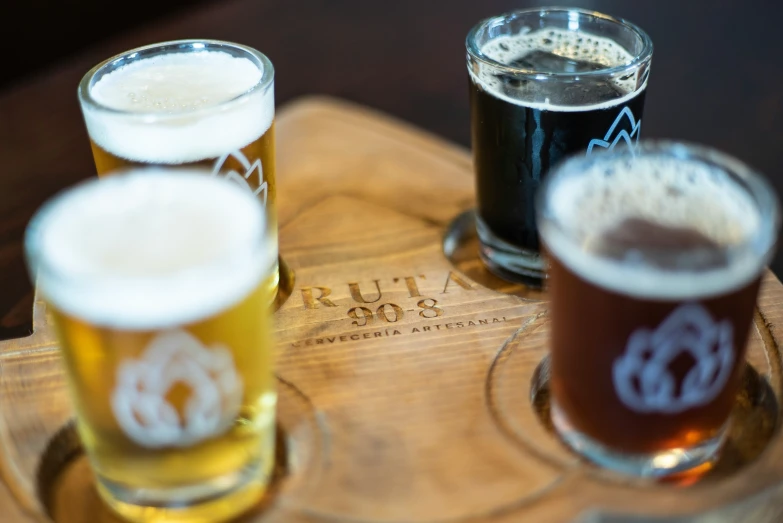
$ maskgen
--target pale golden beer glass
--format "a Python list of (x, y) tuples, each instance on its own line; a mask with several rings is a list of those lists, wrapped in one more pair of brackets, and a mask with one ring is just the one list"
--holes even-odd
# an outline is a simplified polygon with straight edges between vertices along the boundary
[(103, 179), (93, 178), (61, 193), (45, 203), (29, 223), (24, 243), (30, 272), (54, 319), (75, 410), (78, 430), (93, 469), (101, 498), (119, 515), (134, 522), (219, 522), (233, 517), (257, 503), (267, 489), (274, 464), (276, 391), (273, 370), (272, 314), (265, 280), (273, 269), (275, 248), (265, 223), (264, 209), (252, 194), (222, 178), (207, 176), (202, 171), (149, 168)]
[[(212, 174), (227, 177), (254, 194), (265, 205), (268, 234), (277, 247), (274, 121), (274, 67), (266, 56), (253, 48), (230, 42), (210, 40), (179, 40), (159, 43), (133, 49), (110, 58), (95, 66), (82, 77), (78, 90), (79, 101), (89, 137), (98, 176), (113, 174), (124, 168), (140, 166), (205, 167)], [(279, 282), (278, 265), (267, 283), (274, 299)]]

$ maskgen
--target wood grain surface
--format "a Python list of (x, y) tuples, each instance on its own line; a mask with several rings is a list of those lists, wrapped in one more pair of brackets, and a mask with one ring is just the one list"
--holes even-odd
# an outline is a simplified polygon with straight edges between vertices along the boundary
[[(95, 64), (112, 55), (137, 46), (177, 38), (220, 38), (248, 44), (268, 54), (276, 67), (276, 98), (280, 105), (307, 94), (329, 94), (381, 110), (463, 146), (469, 146), (468, 81), (465, 68), (464, 37), (477, 20), (515, 8), (549, 4), (544, 0), (473, 0), (369, 2), (362, 0), (295, 0), (275, 3), (256, 0), (200, 0), (191, 4), (176, 0), (183, 8), (175, 12), (163, 8), (126, 16), (149, 23), (128, 28), (110, 3), (95, 0), (50, 2), (5, 2), (10, 11), (0, 38), (7, 50), (4, 68), (13, 73), (17, 62), (37, 65), (0, 92), (0, 338), (11, 338), (30, 331), (31, 287), (21, 254), (21, 235), (33, 211), (54, 192), (94, 173), (87, 136), (78, 107), (76, 87), (83, 74)], [(674, 4), (655, 0), (561, 0), (557, 4), (584, 7), (631, 19), (650, 33), (655, 48), (643, 126), (643, 136), (686, 139), (705, 143), (740, 157), (770, 177), (779, 191), (783, 188), (783, 101), (779, 87), (783, 82), (783, 43), (778, 36), (783, 4), (770, 0), (690, 0)], [(779, 256), (770, 266), (780, 276), (783, 260)], [(148, 9), (153, 2), (143, 1), (132, 9)], [(13, 9), (36, 14), (20, 17)]]
[[(780, 521), (783, 494), (783, 443), (777, 430), (783, 386), (778, 342), (783, 324), (783, 286), (771, 272), (766, 275), (749, 344), (748, 367), (727, 449), (717, 466), (705, 476), (665, 484), (631, 480), (588, 465), (569, 452), (553, 435), (547, 417), (546, 359), (548, 328), (546, 293), (530, 293), (487, 276), (477, 262), (469, 226), (454, 231), (454, 219), (471, 208), (474, 192), (468, 151), (386, 115), (338, 100), (315, 97), (289, 104), (277, 115), (281, 254), (295, 274), (293, 293), (275, 314), (278, 355), (279, 420), (285, 443), (285, 471), (271, 497), (241, 521), (248, 522), (467, 522), (727, 522), (771, 523)], [(85, 459), (74, 454), (74, 440), (66, 430), (72, 416), (54, 338), (42, 302), (36, 302), (34, 335), (0, 343), (0, 474), (0, 509), (4, 523), (100, 523), (117, 522), (96, 498)]]

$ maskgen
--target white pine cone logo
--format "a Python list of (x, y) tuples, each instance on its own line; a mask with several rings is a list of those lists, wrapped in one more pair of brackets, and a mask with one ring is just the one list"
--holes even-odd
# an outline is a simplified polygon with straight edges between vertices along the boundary
[[(610, 150), (614, 149), (618, 143), (622, 142), (629, 147), (634, 147), (639, 139), (641, 124), (641, 120), (636, 121), (631, 110), (626, 105), (618, 115), (603, 138), (604, 139), (594, 139), (589, 142), (586, 154), (591, 155), (595, 147)], [(623, 121), (627, 119), (627, 124)]]
[[(246, 156), (240, 151), (234, 151), (219, 157), (213, 168), (212, 176), (222, 175), (226, 178), (236, 183), (251, 192), (256, 196), (263, 193), (262, 198), (263, 205), (266, 207), (268, 195), (268, 187), (267, 183), (264, 179), (263, 167), (260, 159), (256, 159), (252, 164)], [(229, 158), (234, 158), (242, 165), (244, 172), (240, 173), (232, 169), (225, 172), (223, 171), (224, 165)], [(254, 189), (249, 182), (252, 179), (254, 174), (257, 180), (257, 188)]]
[[(111, 398), (112, 409), (121, 428), (130, 439), (143, 447), (187, 446), (223, 433), (231, 426), (239, 413), (243, 391), (243, 382), (235, 369), (231, 352), (220, 344), (207, 348), (195, 337), (186, 331), (174, 330), (158, 334), (150, 343), (139, 360), (122, 361), (117, 372), (117, 382)], [(167, 396), (176, 383), (188, 388), (190, 393), (180, 409), (168, 401)]]
[[(707, 310), (699, 304), (683, 304), (673, 311), (654, 331), (644, 328), (636, 330), (629, 339), (625, 354), (615, 361), (613, 367), (613, 379), (618, 396), (627, 407), (640, 413), (676, 413), (708, 403), (723, 389), (730, 375), (734, 361), (733, 328), (728, 320), (714, 321)], [(672, 361), (687, 353), (694, 362), (679, 383), (671, 369)]]

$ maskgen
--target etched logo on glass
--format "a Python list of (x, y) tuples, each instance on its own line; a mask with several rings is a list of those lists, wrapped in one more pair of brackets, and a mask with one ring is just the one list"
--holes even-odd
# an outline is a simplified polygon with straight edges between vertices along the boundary
[[(624, 107), (608, 130), (603, 139), (594, 139), (589, 142), (587, 149), (586, 155), (592, 154), (594, 147), (611, 150), (621, 141), (630, 147), (634, 147), (637, 143), (639, 138), (641, 123), (641, 119), (637, 122), (632, 112), (629, 107)], [(628, 125), (621, 125), (626, 119)]]
[[(233, 151), (233, 152), (225, 154), (218, 158), (213, 168), (212, 175), (214, 176), (220, 174), (244, 187), (256, 196), (263, 193), (262, 200), (264, 207), (267, 203), (268, 189), (267, 183), (264, 179), (263, 168), (260, 158), (251, 163), (247, 157), (240, 151)], [(223, 172), (221, 172), (226, 162), (229, 158), (233, 158), (238, 161), (245, 171), (240, 173), (233, 169)], [(249, 182), (253, 177), (254, 173), (257, 179), (257, 188), (254, 189)]]
[[(239, 412), (243, 393), (243, 383), (235, 368), (231, 352), (219, 343), (206, 348), (194, 335), (182, 330), (173, 330), (158, 334), (148, 345), (139, 359), (123, 361), (118, 368), (115, 388), (111, 397), (111, 404), (115, 417), (125, 434), (136, 443), (145, 447), (188, 446), (225, 432), (235, 420)], [(175, 387), (179, 390), (180, 397), (172, 399)]]
[[(619, 397), (629, 409), (642, 413), (675, 413), (709, 403), (722, 390), (728, 379), (734, 362), (733, 327), (727, 319), (715, 321), (701, 304), (690, 303), (679, 306), (654, 330), (643, 328), (636, 330), (629, 338), (624, 355), (615, 360), (613, 367), (613, 381)], [(673, 373), (672, 364), (676, 360), (690, 364), (681, 380)]]

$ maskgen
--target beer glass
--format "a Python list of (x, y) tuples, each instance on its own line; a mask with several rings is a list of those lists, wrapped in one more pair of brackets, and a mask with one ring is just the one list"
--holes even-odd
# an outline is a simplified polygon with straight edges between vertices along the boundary
[(265, 211), (253, 194), (226, 180), (195, 170), (176, 171), (149, 168), (103, 179), (94, 178), (70, 188), (50, 199), (35, 214), (26, 230), (25, 249), (30, 273), (54, 320), (76, 416), (78, 431), (95, 476), (98, 492), (107, 505), (124, 518), (138, 523), (166, 522), (224, 521), (253, 506), (267, 489), (274, 463), (276, 390), (273, 372), (272, 320), (265, 281), (274, 268), (275, 246), (266, 226)]
[(539, 288), (544, 274), (535, 219), (534, 199), (540, 184), (552, 166), (568, 154), (583, 150), (586, 154), (612, 148), (619, 144), (634, 144), (639, 139), (645, 95), (653, 49), (652, 41), (643, 30), (629, 21), (582, 9), (553, 7), (524, 9), (483, 20), (471, 29), (466, 38), (467, 66), (470, 82), (471, 135), (476, 183), (476, 230), (479, 241), (479, 255), (488, 269), (501, 278)]
[[(105, 176), (131, 166), (206, 167), (215, 175), (224, 176), (254, 194), (265, 207), (268, 234), (277, 247), (277, 232), (274, 127), (274, 69), (269, 59), (258, 50), (235, 43), (211, 40), (181, 40), (158, 43), (130, 50), (103, 61), (85, 74), (78, 88), (78, 96), (89, 139), (98, 176)], [(267, 283), (273, 300), (277, 292), (279, 274), (277, 266)]]
[(596, 463), (631, 475), (662, 477), (709, 465), (716, 459), (725, 438), (745, 361), (745, 352), (761, 278), (777, 244), (780, 216), (778, 198), (766, 179), (736, 159), (706, 147), (693, 144), (643, 140), (634, 148), (625, 146), (590, 156), (576, 154), (555, 168), (542, 185), (537, 201), (539, 231), (548, 263), (547, 285), (550, 298), (552, 419), (559, 434), (570, 447)]

